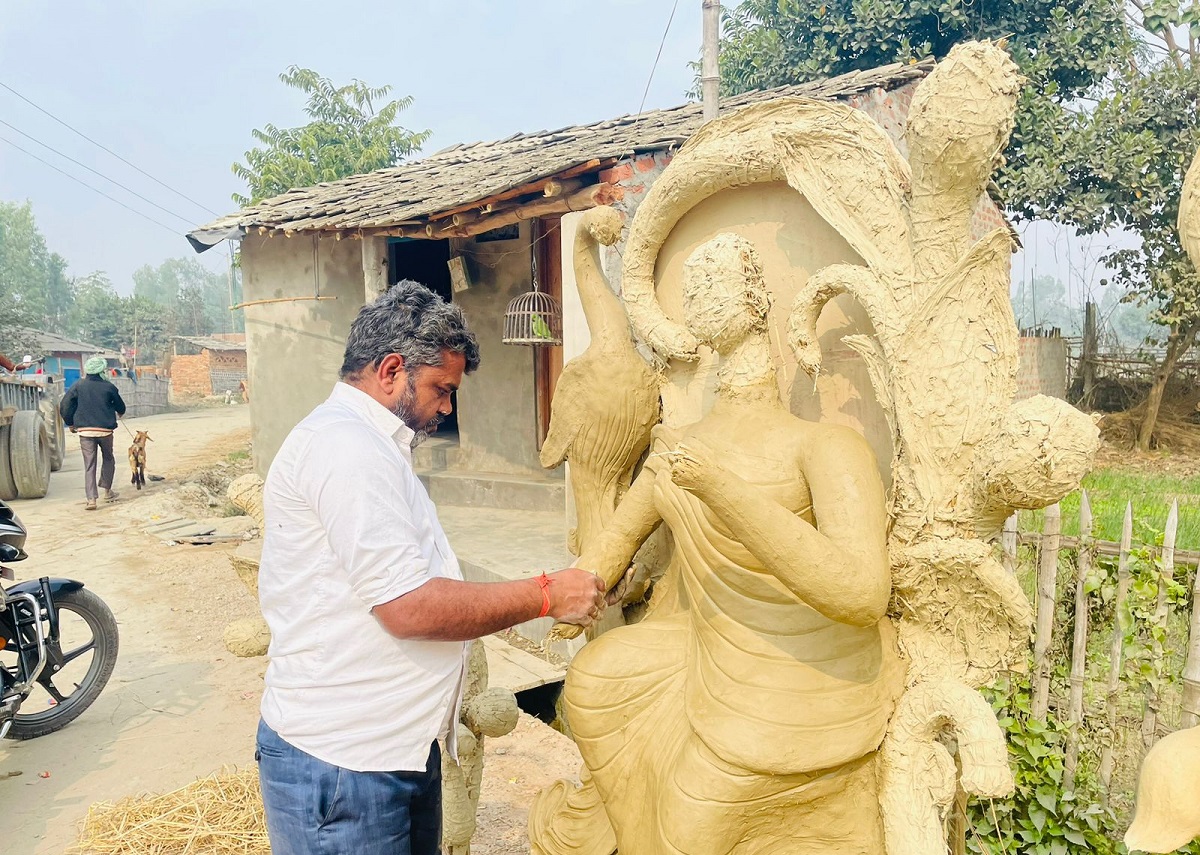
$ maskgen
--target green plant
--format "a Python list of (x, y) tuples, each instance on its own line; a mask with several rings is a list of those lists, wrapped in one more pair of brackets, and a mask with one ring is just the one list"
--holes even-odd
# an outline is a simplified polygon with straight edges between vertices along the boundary
[(1030, 710), (1031, 692), (1027, 676), (1011, 675), (986, 692), (1007, 738), (1010, 762), (1017, 786), (1013, 795), (1005, 799), (974, 802), (968, 808), (968, 851), (982, 855), (1066, 855), (1083, 851), (1105, 855), (1117, 855), (1124, 850), (1117, 847), (1116, 816), (1092, 797), (1098, 791), (1093, 777), (1081, 768), (1074, 793), (1063, 793), (1063, 742), (1068, 727), (1050, 714), (1044, 722), (1033, 717)]

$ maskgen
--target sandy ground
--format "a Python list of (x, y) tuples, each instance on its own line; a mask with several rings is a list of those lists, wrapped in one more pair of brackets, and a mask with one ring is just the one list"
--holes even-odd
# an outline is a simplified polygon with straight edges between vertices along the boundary
[[(253, 762), (253, 738), (265, 659), (237, 660), (222, 647), (221, 631), (230, 620), (256, 613), (256, 604), (234, 574), (227, 557), (234, 546), (171, 546), (140, 531), (172, 506), (168, 494), (181, 473), (225, 459), (230, 452), (247, 447), (249, 411), (243, 406), (153, 416), (129, 421), (130, 428), (151, 431), (149, 472), (167, 476), (140, 494), (131, 491), (122, 451), (118, 451), (117, 487), (121, 500), (84, 513), (80, 457), (75, 439), (69, 436), (65, 466), (52, 476), (50, 494), (41, 500), (12, 503), (30, 531), (27, 561), (13, 566), (21, 579), (52, 574), (80, 579), (110, 605), (119, 624), (121, 649), (112, 681), (94, 705), (65, 730), (26, 742), (0, 742), (0, 806), (6, 855), (58, 855), (76, 839), (79, 824), (93, 802), (173, 789), (227, 766), (243, 767)], [(483, 791), (473, 852), (477, 855), (516, 855), (529, 852), (525, 836), (526, 809), (536, 791), (557, 778), (575, 776), (579, 757), (569, 740), (524, 714), (516, 732), (488, 742)], [(116, 446), (123, 450), (125, 434), (119, 431)]]

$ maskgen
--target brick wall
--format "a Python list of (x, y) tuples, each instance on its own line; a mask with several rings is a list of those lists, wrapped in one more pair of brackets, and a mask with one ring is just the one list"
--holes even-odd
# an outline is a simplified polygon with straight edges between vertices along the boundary
[(206, 396), (224, 393), (228, 391), (237, 392), (241, 382), (247, 379), (247, 356), (245, 350), (229, 351), (216, 351), (205, 349), (198, 355), (182, 355), (173, 357), (170, 369), (172, 395), (176, 397), (185, 396)]
[(209, 357), (210, 382), (211, 394), (220, 394), (227, 391), (238, 392), (239, 384), (247, 379), (247, 358), (246, 351), (206, 351)]
[(200, 355), (181, 355), (173, 357), (170, 368), (171, 393), (173, 397), (204, 396), (213, 394), (209, 358), (209, 351), (205, 350)]
[(1017, 389), (1015, 400), (1021, 400), (1040, 394), (1065, 399), (1067, 390), (1067, 342), (1064, 338), (1041, 337), (1020, 337), (1019, 342), (1020, 359), (1017, 378)]

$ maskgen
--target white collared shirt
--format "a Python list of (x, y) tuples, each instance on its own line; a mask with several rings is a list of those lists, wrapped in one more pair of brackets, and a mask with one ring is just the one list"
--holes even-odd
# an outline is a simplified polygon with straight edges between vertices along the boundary
[[(424, 771), (431, 744), (457, 716), (462, 692), (466, 646), (460, 642), (399, 640), (388, 633), (370, 610), (408, 593), (435, 577), (463, 579), (428, 494), (411, 467), (411, 444), (414, 434), (403, 421), (364, 392), (339, 382), (328, 399), (292, 430), (273, 461), (264, 489), (265, 533), (259, 576), (260, 605), (272, 634), (261, 709), (264, 721), (291, 745), (331, 764), (357, 771)], [(448, 729), (453, 754), (453, 728)]]

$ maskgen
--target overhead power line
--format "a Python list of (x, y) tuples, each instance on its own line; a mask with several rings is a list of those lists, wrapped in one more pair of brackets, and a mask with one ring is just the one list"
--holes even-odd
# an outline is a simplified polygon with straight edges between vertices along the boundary
[(137, 215), (165, 229), (177, 237), (179, 233), (176, 228), (167, 225), (126, 204), (120, 200), (84, 181), (6, 138), (0, 135), (0, 141), (7, 144), (60, 173), (73, 181), (82, 185)]
[(119, 160), (139, 173), (180, 197), (215, 216), (220, 216), (220, 214), (169, 185), (139, 167), (111, 149), (80, 131), (65, 121), (59, 118), (3, 82), (0, 82), (0, 87), (10, 92), (56, 122)]
[(183, 221), (189, 225), (195, 225), (191, 219), (166, 208), (116, 180), (58, 150), (16, 127), (0, 118), (0, 124), (5, 126), (45, 149), (107, 181), (150, 205), (167, 214)]

